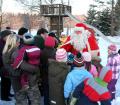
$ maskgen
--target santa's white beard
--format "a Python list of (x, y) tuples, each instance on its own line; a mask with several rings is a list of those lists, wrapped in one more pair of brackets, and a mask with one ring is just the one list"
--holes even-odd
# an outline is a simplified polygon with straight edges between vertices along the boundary
[(73, 33), (75, 34), (71, 35), (71, 43), (73, 46), (77, 51), (82, 51), (85, 47), (86, 49), (86, 45), (88, 38), (89, 37), (85, 34), (77, 34)]

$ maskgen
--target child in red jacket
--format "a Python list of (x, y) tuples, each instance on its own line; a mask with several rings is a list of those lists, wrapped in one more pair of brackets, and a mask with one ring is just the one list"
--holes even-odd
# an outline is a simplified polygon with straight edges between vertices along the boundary
[(78, 85), (73, 93), (73, 97), (75, 98), (72, 98), (70, 105), (98, 105), (98, 100), (101, 104), (102, 105), (111, 105), (110, 98), (111, 100), (111, 95), (107, 87), (109, 81), (111, 80), (112, 76), (112, 70), (108, 69), (110, 68), (104, 67), (103, 66), (102, 70), (101, 70), (98, 78), (91, 78), (87, 79), (83, 82)]
[[(19, 48), (18, 55), (14, 61), (12, 65), (15, 70), (20, 67), (21, 64), (23, 60), (27, 61), (28, 63), (32, 65), (39, 66), (40, 64), (40, 49), (38, 47), (34, 46), (34, 39), (32, 35), (28, 33), (27, 33), (23, 35), (23, 39), (24, 45), (20, 50)], [(27, 73), (22, 73), (21, 78), (21, 84), (23, 88), (24, 89), (28, 89), (29, 88), (28, 81), (28, 77)]]

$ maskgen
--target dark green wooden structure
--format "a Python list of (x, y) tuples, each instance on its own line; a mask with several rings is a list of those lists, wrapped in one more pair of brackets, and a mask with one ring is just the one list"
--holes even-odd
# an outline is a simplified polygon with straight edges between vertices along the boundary
[(41, 5), (41, 15), (45, 17), (49, 17), (50, 19), (50, 31), (54, 30), (58, 33), (55, 33), (59, 36), (63, 30), (63, 17), (67, 17), (66, 13), (65, 15), (65, 10), (69, 11), (70, 13), (71, 11), (71, 6), (60, 4), (53, 4), (49, 5)]

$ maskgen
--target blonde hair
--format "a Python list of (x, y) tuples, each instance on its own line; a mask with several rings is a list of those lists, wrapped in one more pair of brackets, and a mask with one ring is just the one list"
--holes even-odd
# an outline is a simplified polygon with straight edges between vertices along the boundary
[(7, 36), (6, 42), (3, 50), (3, 54), (7, 52), (10, 52), (12, 49), (17, 47), (17, 44), (16, 43), (20, 40), (17, 35), (13, 34), (11, 34)]

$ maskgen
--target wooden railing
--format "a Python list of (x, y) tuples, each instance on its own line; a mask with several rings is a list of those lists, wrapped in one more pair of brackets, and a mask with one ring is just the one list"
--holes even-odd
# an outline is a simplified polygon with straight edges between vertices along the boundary
[(58, 15), (62, 16), (66, 16), (65, 11), (66, 10), (70, 12), (71, 12), (71, 6), (59, 4), (55, 4), (51, 5), (41, 5), (41, 15), (46, 16), (54, 16), (52, 15), (60, 16)]

